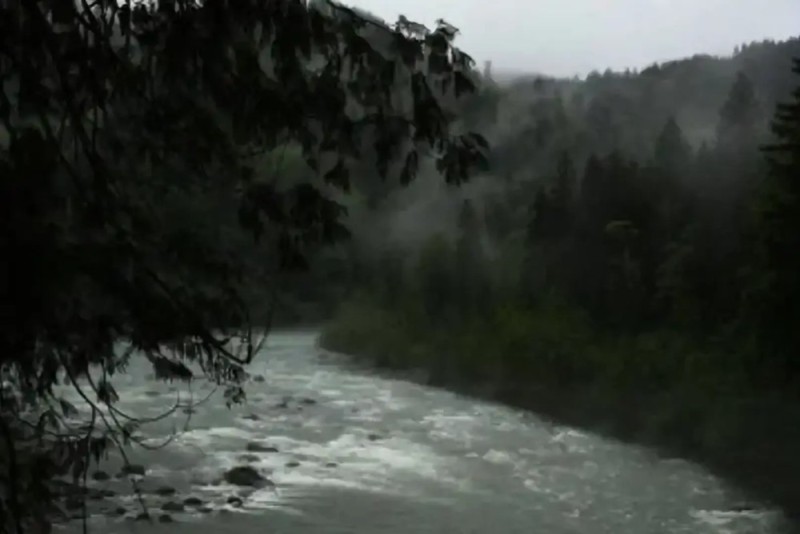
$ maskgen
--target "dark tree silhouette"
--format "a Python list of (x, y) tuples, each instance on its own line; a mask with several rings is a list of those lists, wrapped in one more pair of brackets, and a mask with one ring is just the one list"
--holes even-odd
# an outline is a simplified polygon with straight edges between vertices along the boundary
[[(406, 183), (415, 177), (419, 160), (431, 156), (448, 183), (461, 183), (475, 166), (484, 165), (485, 140), (476, 133), (451, 134), (451, 104), (474, 89), (471, 58), (452, 45), (454, 29), (445, 23), (431, 31), (404, 18), (391, 28), (332, 2), (291, 0), (112, 2), (44, 2), (5, 2), (0, 9), (0, 155), (2, 238), (2, 337), (0, 341), (0, 376), (7, 387), (0, 396), (0, 528), (10, 533), (48, 525), (52, 514), (51, 477), (63, 474), (82, 481), (90, 464), (107, 450), (137, 440), (136, 418), (117, 409), (113, 379), (134, 358), (147, 358), (159, 379), (195, 381), (203, 376), (226, 388), (227, 402), (243, 400), (244, 366), (254, 358), (269, 320), (256, 329), (245, 302), (250, 281), (303, 266), (305, 246), (341, 239), (347, 234), (339, 219), (344, 209), (329, 197), (330, 190), (348, 190), (351, 162), (370, 156), (381, 174)], [(202, 229), (178, 216), (221, 195), (236, 202), (219, 206), (217, 216), (238, 221), (267, 253), (266, 267), (247, 265), (210, 224)], [(263, 161), (288, 147), (297, 149), (316, 178), (283, 186), (263, 177)], [(57, 394), (56, 383), (68, 381), (90, 406), (89, 428), (69, 422), (77, 410)]]
[[(764, 148), (769, 164), (769, 172), (755, 207), (755, 263), (751, 266), (753, 282), (745, 296), (746, 318), (755, 323), (765, 354), (779, 354), (781, 366), (776, 370), (784, 379), (793, 379), (800, 370), (800, 361), (797, 356), (800, 345), (800, 334), (797, 327), (800, 321), (800, 237), (798, 230), (800, 226), (800, 85), (793, 93), (791, 101), (778, 105), (772, 124), (774, 142)], [(793, 72), (800, 76), (800, 59), (795, 59)]]
[(733, 148), (745, 146), (753, 136), (759, 124), (760, 116), (760, 106), (752, 82), (746, 74), (739, 72), (721, 109), (717, 132), (718, 143), (724, 148)]

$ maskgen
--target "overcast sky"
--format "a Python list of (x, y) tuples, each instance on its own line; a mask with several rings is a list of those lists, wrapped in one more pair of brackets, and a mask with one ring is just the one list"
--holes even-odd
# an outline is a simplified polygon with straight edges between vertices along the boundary
[(657, 61), (676, 59), (697, 53), (730, 54), (736, 44), (767, 38), (781, 39), (800, 35), (800, 0), (343, 0), (345, 4), (361, 7), (390, 22), (395, 22), (399, 14), (432, 27), (436, 18), (443, 18), (462, 30), (458, 45), (482, 65), (485, 60), (493, 60), (493, 70), (537, 72), (555, 75), (584, 75), (593, 69), (643, 67)]

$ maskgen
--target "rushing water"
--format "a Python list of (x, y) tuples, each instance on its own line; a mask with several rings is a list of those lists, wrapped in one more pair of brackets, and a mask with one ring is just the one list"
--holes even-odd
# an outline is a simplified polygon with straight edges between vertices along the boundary
[[(190, 416), (181, 413), (147, 427), (153, 439), (179, 432), (173, 443), (160, 451), (135, 451), (131, 460), (147, 464), (148, 472), (138, 483), (151, 509), (192, 496), (203, 499), (206, 510), (170, 514), (176, 522), (164, 525), (130, 520), (139, 511), (128, 480), (118, 479), (90, 484), (113, 490), (117, 495), (91, 504), (97, 510), (124, 506), (129, 512), (119, 517), (94, 516), (91, 523), (96, 532), (257, 533), (526, 533), (638, 533), (780, 533), (786, 528), (780, 513), (745, 503), (742, 495), (696, 466), (569, 428), (549, 424), (531, 414), (403, 381), (383, 378), (347, 364), (346, 358), (319, 350), (313, 332), (271, 333), (266, 349), (249, 370), (265, 377), (265, 381), (247, 383), (248, 405), (230, 410), (214, 397)], [(139, 415), (156, 415), (176, 400), (176, 388), (144, 380), (145, 369), (134, 369), (117, 383), (123, 409)], [(237, 465), (252, 465), (275, 483), (275, 487), (247, 493), (218, 481), (224, 470)], [(278, 452), (246, 452), (248, 442), (278, 448)], [(178, 490), (174, 497), (157, 497), (152, 490), (167, 485)], [(242, 494), (242, 507), (226, 504), (229, 497)], [(112, 459), (103, 468), (113, 475), (120, 465)], [(78, 530), (79, 522), (72, 522), (65, 530)]]

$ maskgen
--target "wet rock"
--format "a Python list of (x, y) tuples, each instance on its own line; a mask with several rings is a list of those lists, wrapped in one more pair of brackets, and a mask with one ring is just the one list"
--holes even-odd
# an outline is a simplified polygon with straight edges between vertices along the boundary
[(317, 400), (310, 398), (305, 397), (307, 398), (303, 398), (299, 401), (303, 404), (308, 405), (313, 405), (317, 404)]
[(120, 506), (115, 508), (108, 511), (107, 514), (110, 516), (118, 516), (116, 517), (122, 516), (126, 513), (126, 509)]
[(258, 421), (261, 419), (258, 415), (254, 414), (250, 414), (242, 416), (242, 419), (254, 421)]
[(203, 505), (203, 500), (197, 497), (191, 496), (184, 499), (183, 504), (186, 506), (194, 507), (198, 507)]
[(286, 467), (291, 468), (297, 467), (301, 465), (299, 461), (293, 460), (288, 462), (285, 465)]
[(747, 503), (737, 503), (730, 507), (730, 511), (738, 513), (744, 513), (756, 511), (756, 507)]
[(232, 496), (227, 499), (227, 504), (237, 508), (242, 506), (244, 501), (240, 498), (235, 496)]
[(110, 475), (106, 472), (101, 470), (98, 470), (92, 474), (92, 479), (96, 481), (106, 481), (110, 479)]
[(270, 446), (264, 445), (260, 443), (255, 442), (247, 443), (246, 450), (249, 452), (256, 452), (275, 453), (279, 452), (277, 448)]
[(173, 523), (174, 519), (168, 514), (163, 514), (159, 515), (158, 520), (161, 523)]
[(64, 505), (67, 510), (74, 510), (82, 508), (84, 505), (84, 500), (79, 497), (72, 496), (66, 499)]
[(141, 476), (145, 475), (146, 471), (145, 466), (138, 464), (128, 464), (123, 466), (120, 472), (120, 475), (123, 476), (137, 475)]
[(265, 382), (265, 377), (262, 375), (253, 375), (252, 377), (252, 381), (259, 383), (261, 383)]
[(60, 493), (64, 491), (72, 485), (71, 483), (62, 479), (51, 479), (50, 483), (52, 491)]
[(89, 498), (95, 500), (99, 500), (115, 496), (117, 494), (113, 490), (107, 489), (92, 489), (89, 494)]
[(172, 487), (167, 486), (163, 486), (158, 488), (153, 492), (157, 495), (164, 496), (170, 496), (175, 494), (176, 493), (176, 489)]
[(382, 436), (376, 433), (370, 433), (367, 437), (369, 441), (377, 441), (383, 438), (382, 437)]
[(327, 462), (325, 465), (325, 467), (330, 468), (334, 468), (338, 466), (339, 465), (335, 462)]
[(79, 495), (88, 495), (90, 491), (89, 488), (80, 483), (75, 483), (71, 481), (57, 479), (51, 481), (53, 493), (68, 497), (73, 497)]
[(161, 506), (161, 510), (168, 512), (181, 512), (185, 510), (185, 507), (183, 503), (172, 501), (168, 501)]
[(224, 474), (224, 478), (227, 483), (239, 486), (263, 487), (273, 484), (255, 469), (249, 466), (238, 466), (229, 470)]

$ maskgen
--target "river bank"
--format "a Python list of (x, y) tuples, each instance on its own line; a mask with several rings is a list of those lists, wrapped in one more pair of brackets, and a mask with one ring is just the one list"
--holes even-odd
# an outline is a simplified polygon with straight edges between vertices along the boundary
[[(706, 355), (706, 367), (720, 367), (719, 372), (692, 372), (705, 378), (683, 383), (670, 378), (663, 369), (650, 369), (647, 380), (639, 375), (642, 355), (632, 350), (623, 358), (615, 355), (609, 366), (615, 366), (616, 380), (606, 376), (590, 380), (592, 368), (574, 368), (575, 359), (551, 350), (550, 357), (511, 364), (499, 353), (489, 356), (493, 345), (501, 350), (527, 350), (518, 334), (512, 343), (496, 328), (473, 327), (455, 337), (453, 331), (421, 333), (411, 322), (376, 309), (368, 310), (345, 309), (324, 329), (320, 342), (323, 348), (350, 354), (363, 364), (387, 370), (415, 370), (411, 378), (435, 386), (529, 410), (559, 423), (573, 425), (626, 442), (652, 447), (665, 457), (679, 457), (695, 461), (759, 498), (781, 508), (800, 525), (800, 486), (796, 483), (800, 470), (800, 424), (800, 401), (783, 391), (744, 389), (732, 377), (738, 373), (718, 355)], [(615, 349), (606, 345), (585, 359), (595, 365)], [(570, 340), (576, 348), (590, 343), (576, 328)], [(553, 337), (564, 336), (564, 331), (554, 326)], [(728, 378), (726, 383), (711, 383), (714, 378)], [(458, 350), (465, 352), (454, 358), (453, 353)]]

